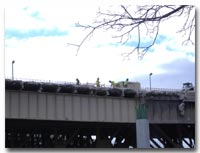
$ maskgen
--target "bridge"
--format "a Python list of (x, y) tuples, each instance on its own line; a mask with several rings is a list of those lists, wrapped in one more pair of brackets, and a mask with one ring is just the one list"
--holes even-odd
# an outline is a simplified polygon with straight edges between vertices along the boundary
[(194, 148), (195, 144), (195, 92), (170, 91), (160, 90), (151, 91), (143, 90), (137, 90), (130, 88), (121, 88), (97, 87), (89, 85), (79, 85), (58, 83), (40, 82), (13, 80), (5, 79), (5, 85), (6, 89), (5, 93), (6, 125), (6, 147), (11, 148), (20, 147), (36, 147), (47, 148), (51, 147), (70, 148), (76, 147), (85, 148), (136, 148), (138, 143), (136, 139), (136, 125), (138, 117), (142, 112), (138, 112), (138, 107), (144, 105), (147, 110), (146, 115), (148, 119), (150, 135), (149, 139), (150, 147), (155, 148), (181, 148), (185, 147)]

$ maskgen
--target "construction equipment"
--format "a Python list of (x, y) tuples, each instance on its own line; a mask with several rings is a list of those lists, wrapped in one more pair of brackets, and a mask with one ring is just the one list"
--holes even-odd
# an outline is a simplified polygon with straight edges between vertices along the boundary
[(183, 83), (182, 93), (181, 91), (180, 95), (180, 99), (183, 101), (187, 101), (187, 102), (191, 101), (195, 101), (195, 86), (192, 85), (194, 84), (187, 82), (185, 83)]
[(194, 87), (192, 83), (186, 82), (187, 83), (183, 83), (183, 86), (182, 91), (194, 91)]

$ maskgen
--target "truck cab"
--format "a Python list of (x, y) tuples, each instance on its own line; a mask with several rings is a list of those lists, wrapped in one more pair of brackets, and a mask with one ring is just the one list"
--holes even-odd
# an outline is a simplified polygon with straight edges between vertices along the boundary
[(192, 83), (186, 82), (187, 83), (183, 83), (183, 87), (182, 90), (185, 91), (193, 91), (194, 89), (194, 87)]

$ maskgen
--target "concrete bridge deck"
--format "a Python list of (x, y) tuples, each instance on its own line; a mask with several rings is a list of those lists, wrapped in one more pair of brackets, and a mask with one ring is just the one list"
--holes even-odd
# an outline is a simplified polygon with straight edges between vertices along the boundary
[[(34, 91), (30, 88), (25, 90), (15, 84), (12, 88), (7, 88), (5, 93), (6, 107), (6, 118), (13, 119), (22, 119), (45, 120), (70, 121), (95, 122), (107, 122), (136, 123), (136, 106), (141, 102), (137, 94), (131, 97), (118, 96), (106, 95), (98, 95), (82, 93), (83, 94), (75, 93), (66, 93), (53, 91), (54, 88), (59, 88), (52, 85), (48, 93), (48, 90), (40, 91)], [(179, 97), (176, 92), (172, 93), (160, 93), (156, 95), (155, 92), (147, 92), (144, 100), (148, 107), (148, 117), (150, 123), (177, 123), (181, 124), (186, 123), (195, 123), (195, 102), (192, 100), (185, 101), (185, 111), (184, 115), (181, 115), (177, 108), (181, 101)]]
[[(136, 117), (137, 112), (136, 109), (138, 105), (145, 103), (148, 111), (150, 137), (149, 138), (150, 148), (183, 148), (186, 146), (190, 148), (195, 148), (195, 92), (182, 93), (179, 91), (168, 92), (170, 91), (136, 91), (133, 89), (123, 89), (101, 88), (82, 86), (76, 86), (69, 84), (58, 84), (29, 82), (25, 82), (14, 80), (6, 80), (5, 103), (6, 147), (11, 148), (41, 148), (100, 148), (136, 148), (139, 141), (136, 140), (137, 131), (136, 124), (137, 126)], [(180, 112), (179, 105), (184, 112)], [(180, 97), (184, 94), (184, 98)]]

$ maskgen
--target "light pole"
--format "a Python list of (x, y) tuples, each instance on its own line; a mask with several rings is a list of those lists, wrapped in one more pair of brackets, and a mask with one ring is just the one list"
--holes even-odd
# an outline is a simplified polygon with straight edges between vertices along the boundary
[(13, 66), (15, 62), (13, 59), (12, 64), (12, 80), (14, 80), (14, 68)]
[(151, 79), (152, 73), (150, 73), (149, 76), (150, 88), (150, 92), (151, 90)]

